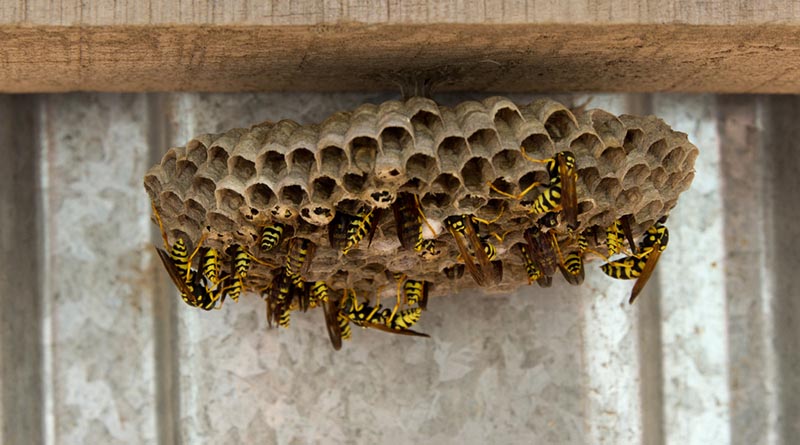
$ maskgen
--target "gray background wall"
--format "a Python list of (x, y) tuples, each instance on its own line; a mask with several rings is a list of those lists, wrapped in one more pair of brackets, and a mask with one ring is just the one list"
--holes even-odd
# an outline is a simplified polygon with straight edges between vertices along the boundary
[[(630, 284), (609, 279), (593, 266), (579, 289), (558, 281), (551, 289), (526, 287), (511, 295), (487, 297), (472, 292), (433, 300), (418, 327), (433, 339), (419, 340), (359, 330), (338, 354), (330, 348), (320, 312), (294, 316), (291, 330), (266, 330), (263, 303), (254, 295), (207, 314), (182, 305), (150, 245), (161, 240), (149, 219), (149, 203), (142, 186), (142, 175), (170, 146), (181, 145), (196, 134), (285, 118), (305, 123), (320, 121), (334, 111), (394, 98), (393, 94), (93, 94), (0, 96), (0, 398), (2, 444), (141, 443), (423, 443), (788, 444), (800, 437), (800, 286), (795, 278), (799, 260), (800, 164), (796, 122), (800, 99), (790, 96), (595, 95), (590, 105), (619, 113), (657, 114), (701, 148), (695, 181), (669, 219), (671, 239), (655, 276), (636, 306), (626, 304)], [(450, 105), (480, 95), (448, 94), (434, 97)], [(565, 103), (582, 103), (587, 96), (554, 96)], [(534, 96), (515, 94), (516, 102), (528, 102)]]

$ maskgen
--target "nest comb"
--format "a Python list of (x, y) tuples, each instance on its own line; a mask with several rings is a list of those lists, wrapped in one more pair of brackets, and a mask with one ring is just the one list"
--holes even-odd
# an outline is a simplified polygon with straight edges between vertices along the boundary
[[(573, 110), (552, 100), (538, 100), (521, 107), (503, 97), (464, 102), (450, 109), (429, 99), (416, 97), (406, 100), (363, 105), (352, 111), (335, 113), (321, 124), (303, 125), (287, 120), (198, 136), (182, 147), (172, 148), (145, 176), (144, 185), (173, 243), (179, 237), (191, 243), (207, 232), (205, 244), (222, 252), (232, 244), (240, 244), (267, 261), (282, 265), (288, 244), (260, 256), (258, 246), (261, 229), (276, 221), (288, 226), (288, 237), (305, 237), (316, 244), (316, 252), (305, 280), (325, 280), (333, 289), (352, 288), (368, 293), (389, 282), (386, 272), (406, 272), (409, 278), (434, 283), (432, 294), (444, 294), (477, 286), (471, 277), (447, 278), (442, 271), (458, 262), (458, 251), (443, 222), (448, 216), (469, 214), (494, 221), (486, 230), (505, 235), (502, 242), (496, 242), (498, 258), (502, 263), (502, 281), (490, 292), (507, 292), (528, 283), (521, 255), (511, 247), (523, 240), (523, 231), (536, 223), (524, 201), (499, 194), (488, 185), (513, 195), (535, 182), (548, 183), (546, 166), (524, 159), (521, 148), (532, 158), (545, 160), (566, 149), (574, 153), (577, 162), (578, 232), (594, 227), (604, 228), (627, 214), (637, 237), (676, 205), (679, 194), (690, 186), (698, 151), (684, 133), (676, 132), (655, 116), (616, 116), (600, 109)], [(426, 229), (426, 238), (434, 239), (439, 254), (423, 258), (416, 251), (401, 248), (392, 211), (383, 212), (370, 245), (365, 240), (345, 256), (328, 242), (328, 229), (338, 211), (353, 215), (362, 207), (388, 209), (402, 192), (417, 195), (430, 229)], [(258, 265), (249, 273), (247, 287), (256, 290), (270, 282), (273, 271)], [(563, 220), (553, 230), (567, 233)]]

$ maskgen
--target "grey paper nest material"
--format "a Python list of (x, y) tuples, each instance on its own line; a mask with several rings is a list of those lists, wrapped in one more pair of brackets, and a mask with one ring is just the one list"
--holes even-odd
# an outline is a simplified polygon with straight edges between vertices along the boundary
[[(495, 242), (503, 268), (502, 282), (490, 291), (505, 292), (528, 283), (521, 255), (512, 246), (523, 240), (522, 232), (537, 221), (522, 202), (492, 191), (488, 184), (515, 195), (535, 181), (548, 183), (546, 166), (523, 159), (520, 146), (533, 158), (545, 160), (566, 149), (576, 154), (580, 232), (595, 226), (605, 228), (624, 215), (632, 215), (634, 235), (640, 234), (675, 206), (680, 193), (691, 185), (698, 150), (683, 133), (675, 132), (657, 117), (619, 116), (597, 109), (575, 112), (552, 100), (541, 100), (519, 107), (506, 98), (492, 97), (481, 102), (469, 101), (450, 109), (423, 98), (364, 105), (351, 112), (338, 112), (319, 125), (301, 125), (291, 121), (267, 122), (245, 129), (198, 136), (183, 147), (172, 148), (145, 176), (145, 188), (161, 215), (172, 243), (180, 236), (191, 243), (208, 231), (206, 245), (222, 252), (232, 243), (239, 243), (266, 260), (283, 265), (287, 245), (266, 254), (259, 253), (258, 240), (262, 228), (276, 220), (291, 226), (290, 235), (310, 239), (318, 247), (305, 280), (325, 280), (332, 288), (354, 288), (369, 293), (388, 282), (385, 270), (407, 272), (410, 278), (434, 282), (433, 295), (477, 286), (469, 274), (451, 281), (441, 271), (457, 262), (458, 250), (442, 221), (450, 215), (472, 214), (490, 220), (503, 213), (487, 230), (505, 235), (503, 242)], [(383, 212), (371, 246), (365, 240), (345, 256), (328, 243), (328, 226), (338, 210), (354, 215), (362, 205), (388, 209), (402, 191), (419, 195), (424, 213), (434, 229), (439, 256), (423, 258), (416, 252), (401, 248), (391, 211)], [(247, 277), (250, 290), (269, 284), (273, 271), (257, 265)], [(542, 189), (533, 190), (525, 199), (533, 199)], [(555, 230), (567, 233), (563, 221)]]

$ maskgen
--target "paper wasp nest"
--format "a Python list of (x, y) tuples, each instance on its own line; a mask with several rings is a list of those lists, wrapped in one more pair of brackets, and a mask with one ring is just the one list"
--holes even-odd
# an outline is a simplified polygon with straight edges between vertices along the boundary
[[(191, 244), (207, 231), (205, 244), (222, 252), (234, 242), (247, 247), (255, 256), (282, 265), (288, 243), (266, 254), (258, 253), (261, 228), (277, 220), (291, 227), (286, 237), (303, 236), (317, 245), (306, 280), (325, 280), (333, 288), (354, 288), (368, 293), (387, 283), (385, 270), (406, 272), (411, 278), (433, 282), (432, 294), (444, 294), (477, 285), (469, 275), (450, 280), (441, 271), (457, 262), (458, 252), (442, 221), (450, 215), (473, 214), (489, 221), (499, 217), (487, 230), (503, 236), (503, 242), (494, 240), (503, 268), (502, 284), (492, 287), (491, 292), (506, 292), (527, 283), (522, 257), (511, 247), (522, 240), (522, 232), (536, 222), (523, 201), (504, 196), (491, 189), (488, 184), (515, 195), (534, 182), (548, 183), (546, 166), (524, 159), (520, 147), (532, 158), (545, 160), (566, 149), (573, 152), (577, 161), (577, 189), (580, 231), (595, 226), (605, 228), (624, 215), (631, 215), (636, 236), (676, 206), (678, 195), (690, 186), (698, 151), (683, 133), (672, 131), (662, 120), (652, 116), (616, 116), (599, 109), (574, 112), (553, 100), (539, 100), (521, 107), (502, 97), (492, 97), (481, 102), (469, 101), (450, 109), (424, 98), (363, 105), (353, 111), (336, 113), (319, 125), (302, 125), (288, 120), (195, 137), (183, 147), (172, 148), (145, 176), (145, 188), (162, 217), (171, 242), (181, 236)], [(425, 216), (437, 233), (424, 235), (435, 240), (439, 255), (423, 258), (417, 252), (401, 248), (390, 205), (402, 191), (418, 195)], [(370, 246), (366, 239), (345, 256), (328, 242), (328, 226), (338, 210), (353, 215), (363, 206), (384, 208)], [(247, 286), (254, 291), (270, 282), (271, 270), (257, 264), (248, 276)], [(562, 221), (556, 231), (567, 233)], [(534, 199), (538, 188), (524, 199)]]

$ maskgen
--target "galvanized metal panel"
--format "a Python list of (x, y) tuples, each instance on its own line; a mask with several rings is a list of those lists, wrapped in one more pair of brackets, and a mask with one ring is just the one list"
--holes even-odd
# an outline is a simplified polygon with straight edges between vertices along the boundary
[(40, 146), (44, 232), (43, 274), (45, 386), (45, 437), (48, 443), (128, 443), (156, 440), (154, 355), (153, 351), (152, 270), (148, 198), (141, 196), (141, 176), (148, 166), (147, 148), (146, 103), (142, 95), (66, 95), (42, 97)]
[[(2, 248), (0, 351), (0, 406), (3, 443), (232, 443), (267, 442), (386, 443), (400, 441), (454, 443), (788, 443), (800, 433), (798, 320), (800, 311), (793, 272), (800, 262), (796, 254), (798, 157), (793, 117), (800, 103), (796, 97), (596, 95), (591, 105), (621, 112), (658, 114), (701, 147), (695, 183), (670, 216), (671, 241), (655, 276), (635, 306), (626, 303), (631, 284), (612, 280), (591, 267), (581, 288), (558, 284), (548, 291), (533, 287), (499, 298), (470, 293), (433, 300), (419, 327), (434, 338), (421, 341), (359, 330), (340, 353), (331, 351), (320, 313), (296, 314), (290, 330), (266, 330), (263, 303), (253, 295), (207, 314), (184, 306), (164, 275), (149, 243), (161, 241), (150, 221), (140, 177), (168, 146), (182, 144), (196, 134), (285, 118), (306, 122), (320, 121), (334, 111), (389, 98), (388, 94), (200, 94), (122, 95), (90, 94), (0, 98), (0, 140), (8, 157), (9, 145), (29, 145), (0, 175)], [(449, 103), (482, 96), (461, 93), (438, 98)], [(561, 101), (583, 103), (584, 96), (557, 96)], [(530, 95), (513, 95), (520, 103)]]

